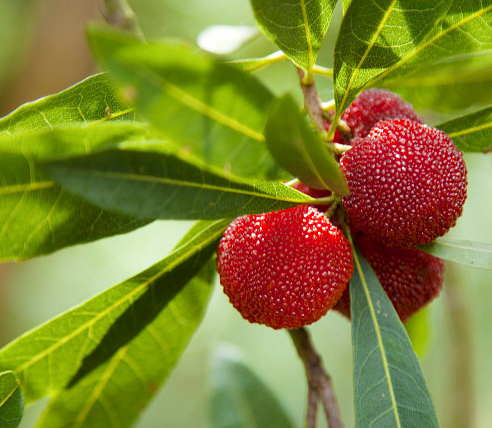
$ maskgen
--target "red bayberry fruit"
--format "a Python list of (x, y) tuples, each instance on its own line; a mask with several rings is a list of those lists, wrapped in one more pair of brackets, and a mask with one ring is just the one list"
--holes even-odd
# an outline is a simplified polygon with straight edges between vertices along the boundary
[(353, 265), (350, 245), (339, 229), (335, 228), (324, 215), (312, 207), (301, 206), (286, 210), (257, 215), (244, 216), (236, 219), (229, 226), (220, 242), (217, 254), (217, 268), (224, 291), (235, 308), (250, 322), (264, 324), (275, 329), (286, 328), (293, 329), (315, 322), (333, 307), (342, 294), (353, 271)]
[[(396, 119), (409, 119), (419, 123), (423, 123), (422, 119), (416, 114), (411, 104), (408, 103), (399, 96), (389, 91), (374, 88), (363, 91), (345, 111), (341, 117), (351, 129), (353, 138), (357, 139), (366, 137), (377, 122), (385, 120)], [(342, 137), (338, 130), (335, 132), (334, 142), (342, 142)], [(330, 125), (327, 121), (325, 124), (327, 130), (329, 130)]]
[(352, 229), (388, 246), (396, 246), (408, 248), (431, 241), (444, 234), (454, 225), (461, 214), (466, 197), (467, 173), (462, 153), (455, 147), (449, 137), (439, 130), (408, 120), (393, 120), (378, 123), (366, 138), (358, 141), (356, 145), (342, 156), (341, 167), (345, 175), (351, 193), (341, 199), (351, 223)]
[[(365, 238), (354, 236), (357, 245), (373, 269), (387, 295), (393, 304), (402, 322), (406, 321), (416, 312), (437, 297), (442, 287), (444, 267), (443, 261), (420, 250), (412, 248), (411, 249), (387, 247)], [(339, 300), (334, 308), (350, 318), (350, 300), (349, 287), (348, 286)]]

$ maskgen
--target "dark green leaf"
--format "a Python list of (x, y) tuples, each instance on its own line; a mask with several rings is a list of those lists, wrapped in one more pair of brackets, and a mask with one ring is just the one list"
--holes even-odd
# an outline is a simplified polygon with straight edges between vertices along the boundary
[(430, 244), (428, 244), (419, 246), (420, 249), (432, 255), (442, 259), (467, 266), (486, 269), (492, 269), (492, 244), (476, 242), (474, 241), (446, 238), (439, 238)]
[(467, 108), (471, 106), (490, 103), (492, 96), (492, 54), (488, 52), (484, 54), (473, 54), (456, 56), (439, 61), (409, 74), (391, 79), (391, 75), (385, 80), (378, 82), (379, 86), (397, 92), (406, 100), (412, 103), (417, 110), (437, 110), (443, 112), (450, 112)]
[[(353, 0), (342, 23), (335, 51), (335, 97), (337, 104), (337, 114), (340, 115), (364, 87), (375, 86), (385, 79), (409, 73), (446, 57), (478, 51), (492, 48), (492, 33), (490, 29), (492, 22), (492, 0), (478, 2), (473, 0), (454, 1), (448, 0), (422, 0), (417, 3), (411, 0), (379, 0), (368, 2), (364, 0)], [(361, 25), (361, 21), (371, 23), (366, 25)]]
[(299, 109), (295, 102), (290, 95), (285, 95), (274, 103), (269, 112), (265, 132), (266, 142), (273, 156), (282, 167), (298, 178), (304, 183), (312, 187), (322, 189), (330, 189), (342, 196), (349, 193), (344, 179), (334, 158), (325, 145), (318, 132), (310, 129), (304, 117), (299, 113)]
[(433, 404), (418, 360), (408, 336), (391, 303), (370, 266), (357, 249), (354, 253), (355, 270), (350, 286), (352, 325), (352, 337), (354, 357), (354, 392), (356, 428), (372, 427), (377, 428), (423, 428), (439, 427)]
[[(125, 346), (148, 324), (156, 321), (157, 314), (165, 308), (185, 325), (188, 305), (193, 305), (192, 299), (182, 307), (175, 307), (173, 299), (178, 297), (186, 283), (194, 276), (209, 259), (215, 250), (218, 242), (229, 221), (220, 220), (212, 222), (205, 222), (193, 232), (194, 236), (164, 259), (141, 273), (113, 287), (75, 308), (15, 340), (0, 351), (0, 370), (13, 370), (22, 384), (25, 400), (29, 402), (60, 390), (71, 380), (83, 364), (99, 364), (110, 354), (102, 352), (93, 360), (85, 362), (84, 358), (93, 352), (104, 338), (110, 349), (112, 345), (108, 344), (110, 339), (118, 342), (118, 346)], [(109, 366), (100, 366), (97, 370), (106, 370), (104, 380), (109, 381), (111, 370), (115, 368), (112, 364), (125, 353), (124, 347), (117, 352), (116, 360), (110, 360)], [(177, 344), (175, 348), (170, 348), (167, 358), (174, 362), (182, 350)], [(167, 327), (172, 336), (181, 336), (181, 326), (170, 323)], [(166, 346), (151, 329), (146, 332), (144, 341), (149, 342), (153, 334), (166, 352)], [(206, 297), (195, 296), (200, 301)], [(184, 344), (190, 335), (185, 335)], [(104, 384), (98, 382), (100, 389)], [(147, 385), (151, 390), (153, 385)]]
[(24, 402), (22, 393), (18, 379), (12, 371), (5, 371), (0, 373), (0, 426), (3, 428), (17, 428), (21, 421), (24, 410)]
[(251, 0), (254, 14), (260, 28), (295, 64), (310, 74), (316, 61), (316, 58), (326, 34), (337, 0), (288, 0), (284, 1), (272, 0)]
[(72, 124), (68, 128), (28, 133), (21, 133), (14, 137), (0, 136), (0, 261), (22, 259), (48, 253), (69, 245), (92, 241), (107, 236), (127, 232), (145, 224), (146, 222), (104, 211), (65, 191), (39, 169), (35, 167), (35, 162), (85, 153), (103, 145), (131, 139), (138, 140), (150, 136), (148, 128), (142, 124), (134, 122), (117, 122), (96, 124)]
[(0, 137), (4, 135), (14, 136), (21, 132), (57, 128), (73, 122), (86, 122), (114, 120), (130, 120), (135, 118), (133, 109), (122, 106), (115, 97), (114, 89), (109, 80), (108, 75), (104, 73), (92, 76), (59, 93), (24, 104), (11, 113), (0, 120)]
[(222, 346), (212, 355), (210, 372), (211, 396), (211, 407), (212, 427), (217, 428), (271, 428), (275, 427), (292, 428), (293, 424), (278, 400), (267, 386), (244, 364), (235, 348)]
[(248, 177), (269, 178), (277, 175), (276, 167), (267, 150), (262, 132), (268, 106), (272, 98), (272, 94), (252, 76), (229, 64), (224, 64), (185, 45), (174, 42), (143, 44), (130, 36), (105, 29), (92, 27), (89, 32), (89, 40), (97, 60), (110, 71), (128, 99), (134, 103), (141, 114), (147, 119), (169, 139), (205, 161), (229, 172)]
[[(94, 428), (100, 426), (116, 426), (120, 428), (130, 427), (171, 372), (201, 320), (210, 294), (215, 267), (214, 261), (210, 260), (193, 279), (188, 282), (157, 315), (133, 340), (123, 347), (108, 361), (94, 370), (69, 389), (60, 391), (49, 403), (36, 428)], [(198, 222), (186, 236), (178, 246), (183, 245), (210, 224), (206, 222)], [(159, 300), (156, 305), (149, 302), (149, 308), (161, 306)], [(105, 340), (109, 341), (110, 335), (106, 334)], [(112, 411), (106, 412), (109, 407)]]
[(47, 164), (43, 166), (52, 178), (67, 190), (76, 194), (103, 208), (122, 213), (142, 219), (208, 219), (231, 218), (246, 214), (255, 214), (284, 209), (315, 201), (279, 182), (266, 182), (257, 184), (224, 176), (220, 172), (192, 159), (189, 155), (181, 156), (174, 146), (164, 142), (156, 141), (146, 146), (140, 144), (137, 151), (129, 147), (110, 150)]
[(466, 152), (488, 152), (492, 150), (492, 106), (448, 121), (435, 126), (442, 130), (451, 138), (459, 150)]

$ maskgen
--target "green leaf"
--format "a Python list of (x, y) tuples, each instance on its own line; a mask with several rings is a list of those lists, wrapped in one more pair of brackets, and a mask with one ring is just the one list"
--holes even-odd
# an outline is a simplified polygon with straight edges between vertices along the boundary
[(147, 223), (109, 212), (96, 207), (73, 195), (68, 193), (50, 179), (40, 169), (35, 167), (35, 162), (86, 153), (98, 147), (129, 139), (140, 140), (148, 137), (150, 133), (147, 126), (134, 122), (123, 122), (105, 123), (73, 124), (65, 128), (38, 132), (20, 133), (16, 137), (0, 136), (0, 261), (23, 259), (51, 252), (69, 245), (92, 241), (104, 237), (130, 231)]
[(466, 108), (476, 105), (490, 103), (492, 96), (492, 54), (488, 52), (483, 54), (473, 54), (456, 56), (439, 61), (404, 76), (397, 76), (392, 80), (392, 75), (377, 84), (398, 93), (406, 100), (412, 103), (417, 110), (437, 110), (443, 112), (461, 111)]
[[(123, 347), (108, 361), (94, 370), (69, 389), (60, 391), (49, 403), (36, 426), (38, 428), (93, 428), (101, 426), (116, 426), (120, 428), (130, 427), (174, 368), (189, 340), (201, 321), (210, 293), (215, 267), (214, 261), (210, 260), (193, 279), (186, 284), (159, 313), (155, 319), (142, 330), (133, 340)], [(206, 226), (208, 222), (198, 222), (178, 246), (190, 239)]]
[(266, 142), (272, 154), (279, 164), (305, 184), (318, 189), (330, 189), (341, 195), (348, 195), (348, 189), (345, 181), (333, 156), (328, 150), (319, 133), (309, 128), (304, 118), (299, 112), (298, 106), (290, 95), (285, 95), (274, 103), (269, 112), (265, 132)]
[(296, 65), (311, 75), (316, 58), (326, 34), (337, 0), (290, 0), (286, 1), (268, 0), (251, 0), (255, 17), (260, 28)]
[(211, 423), (214, 428), (270, 428), (274, 427), (293, 428), (293, 424), (278, 400), (267, 386), (243, 362), (235, 348), (222, 346), (213, 353), (210, 366), (211, 404)]
[[(178, 248), (166, 258), (137, 275), (113, 287), (75, 308), (18, 338), (0, 351), (0, 370), (13, 370), (19, 379), (23, 388), (25, 400), (29, 402), (54, 393), (65, 387), (79, 370), (85, 357), (91, 354), (104, 338), (118, 341), (118, 345), (126, 346), (144, 327), (154, 320), (158, 313), (165, 308), (186, 323), (186, 315), (173, 305), (173, 298), (177, 297), (185, 285), (209, 259), (215, 250), (221, 236), (229, 221), (221, 220), (203, 224), (186, 243)], [(181, 334), (179, 325), (176, 331), (171, 323), (167, 328), (176, 335)], [(103, 358), (89, 361), (95, 367), (103, 362)], [(169, 358), (173, 358), (174, 352), (171, 348)], [(107, 371), (106, 376), (110, 375), (112, 371)], [(162, 343), (165, 353), (166, 344)]]
[(122, 213), (141, 219), (209, 219), (232, 218), (246, 214), (255, 214), (284, 209), (308, 203), (314, 203), (313, 199), (279, 182), (264, 182), (258, 184), (228, 177), (186, 155), (180, 155), (174, 146), (164, 142), (155, 141), (154, 144), (139, 145), (138, 151), (131, 148), (107, 150), (92, 154), (42, 165), (50, 176), (67, 190), (76, 194), (103, 208)]
[[(456, 1), (446, 0), (422, 0), (417, 3), (404, 0), (380, 0), (369, 2), (362, 0), (353, 0), (344, 18), (335, 50), (335, 97), (337, 105), (337, 116), (340, 116), (347, 107), (364, 88), (377, 85), (386, 78), (409, 73), (419, 68), (423, 69), (433, 62), (450, 56), (479, 51), (492, 48), (492, 33), (490, 29), (492, 22), (492, 0), (478, 2), (471, 0)], [(372, 25), (360, 25), (361, 22), (370, 22)]]
[(107, 74), (101, 73), (87, 78), (62, 92), (24, 104), (11, 113), (0, 120), (0, 136), (14, 136), (21, 132), (57, 128), (68, 123), (115, 120), (133, 120), (135, 116), (133, 109), (122, 106), (115, 97), (115, 91), (110, 82)]
[(430, 340), (430, 331), (431, 327), (429, 317), (429, 306), (426, 306), (413, 315), (404, 325), (413, 347), (417, 355), (421, 358), (424, 356), (429, 346)]
[(391, 303), (370, 266), (357, 249), (354, 253), (355, 269), (354, 276), (350, 282), (354, 379), (354, 392), (356, 427), (393, 428), (430, 428), (439, 426), (433, 404), (417, 357), (408, 336)]
[(278, 176), (278, 171), (266, 148), (262, 132), (269, 103), (273, 98), (270, 92), (251, 75), (229, 64), (224, 64), (183, 44), (175, 42), (148, 43), (144, 44), (129, 35), (97, 27), (90, 27), (88, 34), (90, 43), (97, 60), (110, 71), (126, 96), (135, 104), (139, 112), (171, 141), (182, 146), (191, 153), (228, 172), (248, 177), (271, 178)]
[(352, 0), (342, 0), (343, 11), (343, 15), (345, 15), (347, 12), (348, 8), (350, 5)]
[(24, 402), (22, 393), (18, 379), (12, 371), (5, 371), (0, 373), (0, 426), (3, 428), (15, 428), (19, 426), (24, 412)]
[(449, 261), (463, 265), (477, 268), (492, 269), (492, 244), (477, 242), (473, 241), (448, 238), (439, 238), (432, 243), (418, 246), (420, 249), (436, 257)]
[(448, 135), (453, 141), (457, 148), (464, 152), (488, 152), (492, 150), (492, 105), (480, 110), (445, 122), (435, 126)]

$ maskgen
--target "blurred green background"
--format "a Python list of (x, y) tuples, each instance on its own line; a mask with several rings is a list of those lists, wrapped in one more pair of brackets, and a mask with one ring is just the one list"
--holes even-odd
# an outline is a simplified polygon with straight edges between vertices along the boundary
[[(18, 335), (136, 273), (163, 258), (190, 226), (191, 222), (156, 222), (133, 233), (67, 249), (51, 255), (16, 264), (0, 265), (0, 346)], [(448, 265), (444, 292), (428, 309), (427, 342), (421, 358), (442, 427), (458, 427), (455, 414), (470, 411), (467, 428), (492, 426), (492, 369), (489, 361), (492, 354), (492, 272)], [(223, 341), (240, 347), (246, 361), (278, 396), (297, 426), (302, 426), (306, 399), (304, 371), (287, 334), (244, 322), (217, 285), (204, 320), (174, 372), (149, 408), (144, 411), (137, 426), (141, 428), (210, 428), (207, 386), (208, 355)], [(22, 103), (60, 90), (97, 71), (85, 44), (83, 30), (86, 22), (101, 19), (97, 0), (0, 0), (0, 117)], [(193, 42), (202, 30), (213, 24), (255, 25), (248, 0), (132, 0), (132, 5), (148, 38), (171, 36), (183, 38)], [(329, 314), (309, 329), (333, 380), (347, 428), (353, 426), (350, 322), (336, 313)], [(492, 155), (466, 155), (469, 174), (468, 198), (464, 214), (449, 236), (492, 242)], [(300, 100), (296, 72), (289, 63), (280, 63), (256, 73), (277, 95), (289, 91)], [(275, 46), (261, 35), (230, 57), (235, 58), (261, 56), (276, 51)], [(332, 54), (342, 10), (338, 9), (317, 63), (332, 67)], [(31, 427), (45, 404), (45, 400), (28, 407), (21, 427)], [(326, 101), (333, 98), (331, 83), (327, 78), (318, 77), (317, 81), (321, 97)], [(431, 125), (445, 116), (433, 112), (422, 112)], [(327, 426), (320, 416), (319, 427)]]

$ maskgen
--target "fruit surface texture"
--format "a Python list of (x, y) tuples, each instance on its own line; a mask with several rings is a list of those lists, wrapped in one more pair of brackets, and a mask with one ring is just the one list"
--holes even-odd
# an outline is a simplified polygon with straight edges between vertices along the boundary
[(428, 243), (443, 235), (456, 224), (457, 218), (461, 215), (466, 197), (467, 172), (462, 153), (456, 148), (449, 137), (441, 131), (406, 119), (379, 122), (371, 131), (367, 137), (358, 141), (341, 159), (341, 168), (345, 175), (350, 192), (342, 201), (353, 229), (384, 245), (408, 248), (421, 244)]
[(325, 216), (313, 207), (301, 206), (286, 210), (257, 215), (244, 216), (234, 220), (225, 232), (221, 240), (217, 254), (217, 268), (224, 291), (235, 308), (250, 322), (264, 324), (275, 329), (285, 328), (292, 329), (313, 323), (323, 316), (336, 302), (341, 296), (353, 272), (353, 265), (350, 245), (339, 229), (333, 226)]
[[(372, 88), (362, 92), (344, 112), (341, 119), (345, 121), (350, 128), (352, 132), (353, 141), (366, 137), (370, 131), (378, 122), (393, 119), (408, 119), (420, 123), (424, 123), (414, 110), (412, 105), (403, 100), (400, 96), (389, 91), (380, 89)], [(336, 131), (334, 139), (335, 142), (344, 142), (340, 133)], [(329, 129), (328, 121), (325, 128)]]
[[(406, 321), (416, 312), (437, 297), (442, 287), (444, 268), (443, 261), (418, 249), (390, 248), (365, 238), (354, 236), (357, 245), (371, 266), (392, 303), (402, 322)], [(350, 299), (349, 288), (347, 287), (335, 308), (350, 319)]]

